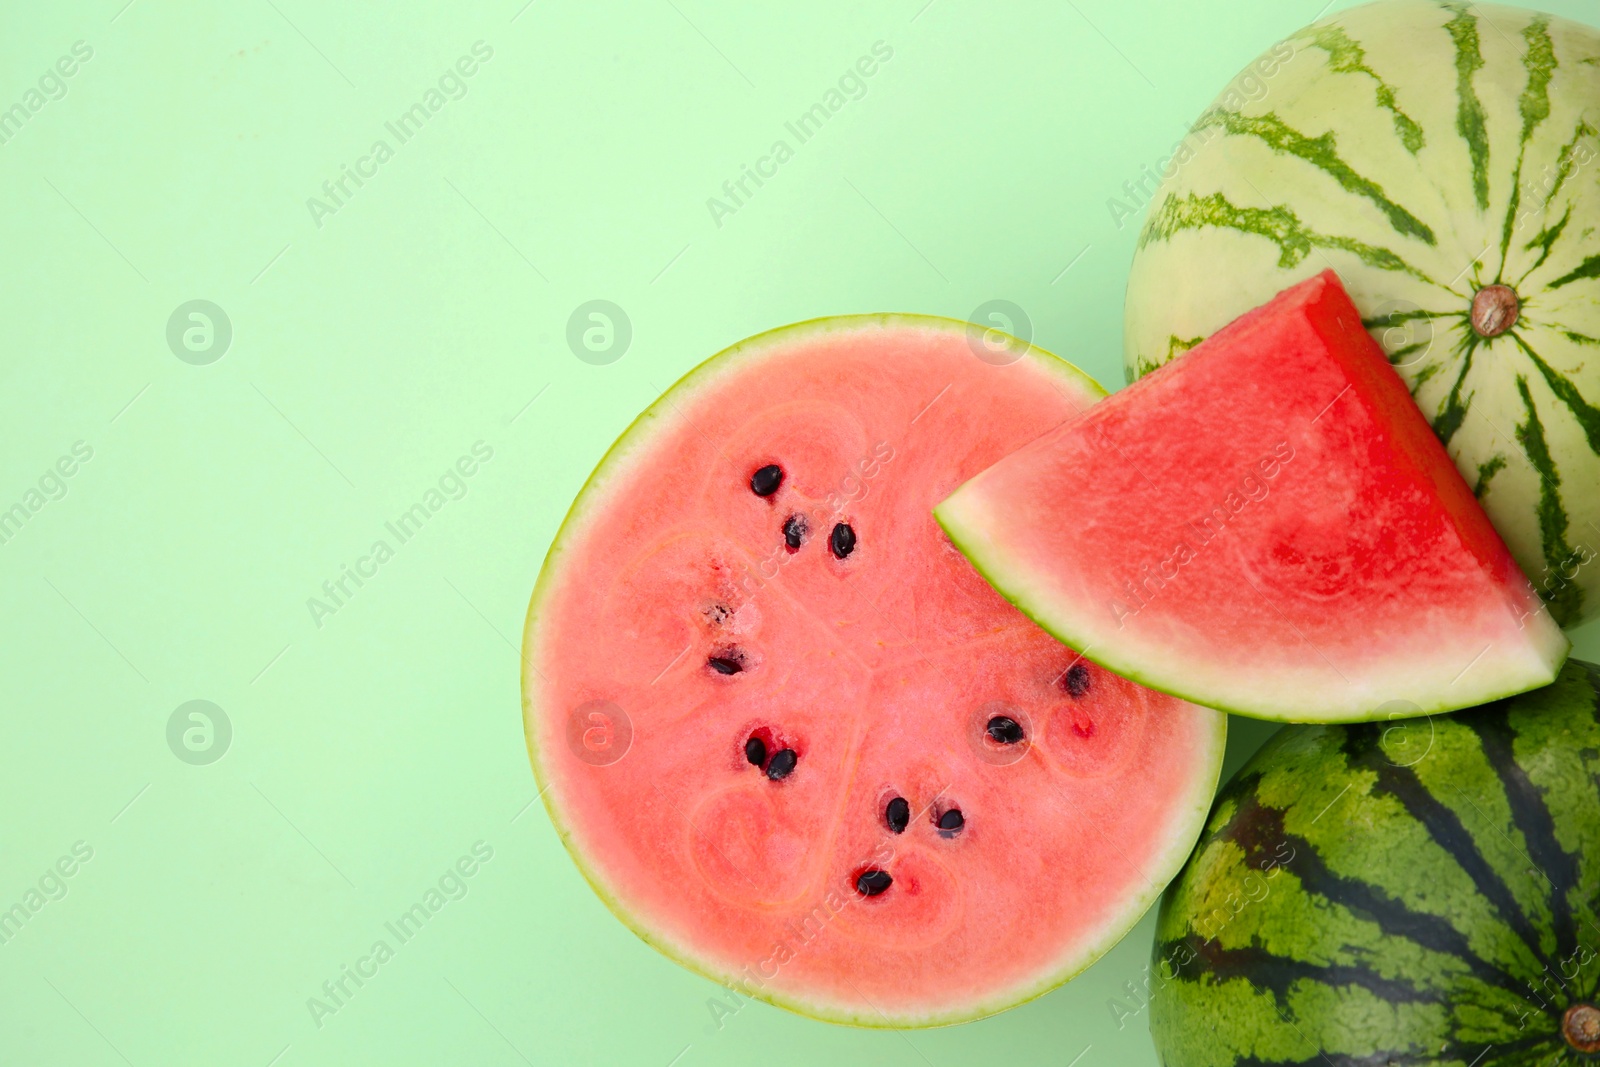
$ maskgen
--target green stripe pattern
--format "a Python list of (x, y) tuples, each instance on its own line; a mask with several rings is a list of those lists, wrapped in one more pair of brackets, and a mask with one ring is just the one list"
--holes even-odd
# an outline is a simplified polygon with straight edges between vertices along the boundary
[(1394, 88), (1367, 64), (1365, 51), (1336, 23), (1319, 23), (1294, 34), (1290, 39), (1312, 45), (1327, 52), (1329, 69), (1338, 73), (1364, 75), (1376, 83), (1375, 103), (1392, 114), (1395, 133), (1407, 150), (1414, 155), (1425, 145), (1425, 136), (1421, 126), (1400, 108)]
[(1562, 1037), (1563, 1013), (1600, 995), (1600, 668), (1570, 660), (1556, 682), (1546, 688), (1450, 716), (1337, 726), (1285, 728), (1222, 790), (1193, 858), (1162, 901), (1152, 970), (1151, 1029), (1165, 1067), (1434, 1064), (1468, 1067), (1592, 1063)]
[(1289, 126), (1272, 113), (1251, 117), (1223, 109), (1215, 109), (1200, 118), (1194, 126), (1195, 131), (1217, 128), (1230, 134), (1255, 138), (1275, 151), (1301, 159), (1329, 176), (1345, 191), (1366, 199), (1380, 210), (1397, 233), (1421, 240), (1431, 245), (1437, 242), (1432, 230), (1408, 211), (1391, 200), (1377, 182), (1353, 169), (1339, 154), (1335, 135), (1329, 131), (1314, 139)]
[(1535, 17), (1523, 30), (1526, 51), (1524, 61), (1528, 74), (1527, 84), (1519, 100), (1519, 112), (1522, 119), (1522, 132), (1510, 190), (1511, 200), (1502, 228), (1501, 258), (1503, 263), (1508, 252), (1519, 214), (1523, 181), (1522, 174), (1527, 145), (1535, 128), (1550, 115), (1549, 84), (1556, 65), (1553, 43), (1548, 32), (1548, 16)]
[(1477, 17), (1468, 4), (1451, 3), (1443, 5), (1456, 16), (1445, 25), (1455, 49), (1457, 112), (1456, 131), (1467, 144), (1471, 158), (1473, 190), (1480, 210), (1487, 210), (1489, 198), (1488, 181), (1489, 148), (1484, 109), (1476, 94), (1473, 82), (1475, 75), (1484, 65), (1480, 47)]
[(1168, 197), (1150, 218), (1141, 236), (1141, 245), (1167, 239), (1184, 230), (1198, 230), (1210, 227), (1228, 229), (1265, 238), (1279, 248), (1279, 265), (1286, 268), (1298, 265), (1314, 249), (1343, 251), (1353, 255), (1366, 265), (1382, 270), (1406, 273), (1422, 281), (1431, 280), (1391, 250), (1348, 237), (1321, 233), (1305, 225), (1291, 209), (1282, 205), (1264, 209), (1235, 204), (1220, 192), (1203, 197), (1192, 194), (1184, 198)]

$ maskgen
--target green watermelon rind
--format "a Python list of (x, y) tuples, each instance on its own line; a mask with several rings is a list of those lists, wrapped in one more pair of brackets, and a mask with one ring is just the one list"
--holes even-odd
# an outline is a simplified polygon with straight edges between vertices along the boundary
[[(960, 489), (934, 508), (934, 516), (952, 542), (966, 556), (983, 578), (1011, 603), (1058, 640), (1115, 673), (1149, 688), (1193, 703), (1200, 694), (1180, 692), (1140, 668), (1140, 659), (1122, 656), (1113, 648), (1098, 645), (1091, 635), (1073, 632), (1059, 621), (1062, 613), (1053, 610), (1045, 597), (1033, 594), (1034, 582), (1027, 570), (1008, 566), (1008, 554), (983, 532), (988, 525), (982, 518), (964, 515), (968, 493)], [(1238, 716), (1266, 721), (1309, 724), (1353, 723), (1394, 719), (1393, 712), (1380, 705), (1366, 711), (1339, 717), (1313, 718), (1300, 709), (1227, 702), (1218, 698), (1224, 694), (1209, 694), (1205, 705)], [(1554, 678), (1528, 683), (1512, 683), (1505, 689), (1490, 691), (1484, 698), (1484, 703), (1537, 689)], [(1426, 706), (1419, 702), (1412, 716), (1444, 714), (1461, 709), (1459, 705), (1441, 697), (1438, 703)]]
[[(714, 382), (722, 374), (772, 348), (816, 336), (854, 331), (869, 326), (967, 332), (975, 328), (970, 323), (940, 316), (902, 313), (870, 313), (816, 318), (779, 327), (748, 338), (708, 358), (683, 375), (631, 423), (605, 453), (579, 491), (552, 540), (531, 597), (524, 624), (522, 694), (524, 736), (540, 799), (565, 849), (594, 894), (618, 920), (644, 942), (688, 970), (737, 993), (810, 1018), (867, 1029), (927, 1028), (975, 1021), (1034, 1000), (1079, 975), (1119, 942), (1159, 900), (1167, 883), (1180, 871), (1207, 817), (1220, 775), (1226, 740), (1226, 716), (1218, 714), (1208, 769), (1197, 776), (1193, 799), (1180, 822), (1172, 824), (1172, 843), (1153, 863), (1147, 890), (1126, 896), (1123, 907), (1105, 923), (1104, 936), (1085, 946), (1083, 951), (1034, 983), (957, 1011), (925, 1017), (902, 1018), (832, 1009), (741, 984), (735, 975), (720, 973), (690, 952), (655, 934), (614, 897), (574, 840), (541, 760), (535, 722), (538, 712), (529, 678), (538, 660), (537, 623), (542, 603), (554, 580), (567, 538), (578, 533), (589, 510), (603, 504), (609, 476), (634, 449), (647, 445), (654, 421), (672, 414), (673, 399)], [(1098, 400), (1107, 394), (1102, 386), (1075, 365), (1035, 345), (1014, 338), (1006, 347)]]
[[(1241, 1062), (1438, 1063), (1443, 1067), (1592, 1062), (1567, 1046), (1560, 1036), (1561, 1012), (1573, 1003), (1594, 1002), (1600, 981), (1600, 956), (1593, 949), (1600, 909), (1600, 810), (1593, 793), (1600, 776), (1600, 667), (1570, 658), (1553, 685), (1466, 712), (1384, 728), (1338, 724), (1280, 731), (1221, 790), (1190, 862), (1163, 896), (1152, 954), (1149, 1006), (1152, 1037), (1167, 1067), (1228, 1067)], [(1565, 920), (1553, 905), (1565, 900)]]

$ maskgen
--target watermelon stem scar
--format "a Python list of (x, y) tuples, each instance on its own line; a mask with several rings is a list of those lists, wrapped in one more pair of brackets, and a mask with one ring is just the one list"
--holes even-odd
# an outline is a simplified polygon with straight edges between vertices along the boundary
[(1511, 329), (1517, 322), (1520, 312), (1520, 303), (1517, 295), (1512, 288), (1503, 284), (1492, 284), (1477, 291), (1472, 302), (1470, 318), (1473, 329), (1483, 338), (1492, 338), (1500, 335)]
[(1576, 1050), (1582, 1053), (1589, 1054), (1600, 1052), (1600, 1010), (1591, 1004), (1581, 1003), (1570, 1006), (1563, 1016), (1562, 1031), (1567, 1042)]

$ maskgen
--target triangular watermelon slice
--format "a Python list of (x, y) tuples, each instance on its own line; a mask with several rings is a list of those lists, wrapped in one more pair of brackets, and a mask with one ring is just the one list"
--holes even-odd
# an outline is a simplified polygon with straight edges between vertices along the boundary
[(939, 523), (996, 588), (1057, 637), (1102, 665), (1154, 688), (1246, 716), (1308, 722), (1364, 720), (1454, 710), (1552, 682), (1569, 647), (1347, 297), (1331, 270), (1287, 290), (1176, 360), (984, 471), (935, 508)]
[(924, 1026), (984, 1016), (1041, 993), (1086, 967), (1134, 924), (1189, 854), (1211, 800), (1222, 753), (1225, 716), (1139, 686), (1079, 659), (990, 588), (933, 523), (931, 507), (962, 482), (1103, 395), (1091, 379), (1047, 353), (955, 322), (914, 316), (865, 316), (812, 322), (762, 335), (711, 359), (662, 396), (615, 444), (582, 491), (552, 545), (529, 607), (524, 679), (527, 737), (541, 792), (561, 838), (602, 899), (645, 940), (729, 988), (706, 991), (718, 1019), (757, 997), (820, 1017), (870, 1026)]

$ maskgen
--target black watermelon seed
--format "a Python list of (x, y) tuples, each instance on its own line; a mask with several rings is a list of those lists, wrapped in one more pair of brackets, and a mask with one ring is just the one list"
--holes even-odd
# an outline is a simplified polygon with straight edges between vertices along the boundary
[(758, 496), (767, 497), (775, 493), (780, 486), (784, 476), (781, 468), (775, 464), (770, 464), (760, 468), (751, 476), (750, 483), (751, 490)]
[(764, 763), (766, 758), (766, 746), (760, 738), (752, 736), (745, 742), (744, 751), (747, 761), (751, 764), (758, 767)]
[(893, 881), (892, 877), (888, 872), (875, 868), (869, 868), (858, 875), (855, 883), (857, 891), (864, 896), (871, 897), (879, 895), (884, 892), (891, 886)]
[(785, 522), (783, 528), (783, 534), (786, 546), (791, 551), (799, 550), (809, 533), (809, 525), (805, 517), (799, 514), (793, 514)]
[(849, 556), (856, 545), (856, 536), (852, 527), (845, 523), (838, 523), (833, 527), (830, 537), (830, 547), (835, 557), (843, 559)]
[(1021, 725), (1011, 718), (1004, 716), (995, 716), (988, 721), (986, 728), (987, 735), (998, 743), (1009, 745), (1021, 742), (1024, 738), (1024, 733)]
[(767, 765), (765, 773), (769, 779), (776, 781), (787, 777), (796, 767), (798, 756), (794, 750), (786, 748), (774, 754)]
[(952, 835), (962, 829), (964, 825), (964, 817), (959, 809), (949, 809), (938, 818), (937, 826), (943, 835)]
[(743, 670), (743, 664), (736, 658), (721, 656), (708, 658), (708, 665), (722, 675), (730, 675), (738, 673)]
[(902, 833), (907, 827), (910, 816), (910, 809), (908, 801), (904, 798), (896, 796), (886, 804), (885, 817), (888, 828), (896, 834)]
[(1074, 698), (1080, 698), (1088, 692), (1091, 686), (1092, 678), (1090, 670), (1082, 662), (1072, 666), (1066, 673), (1063, 680), (1064, 689)]

